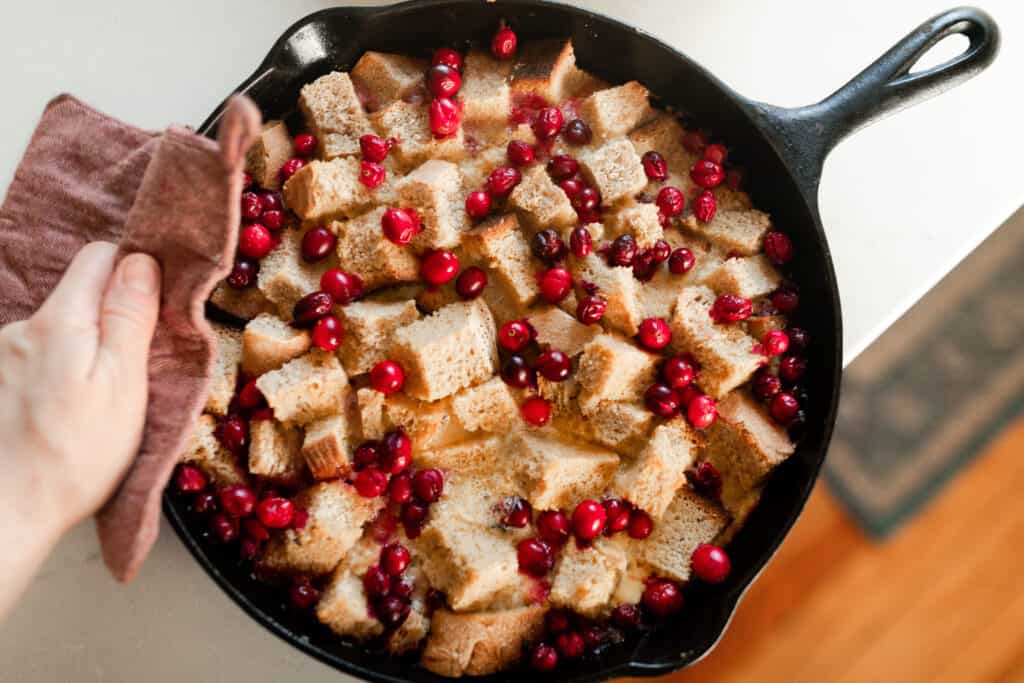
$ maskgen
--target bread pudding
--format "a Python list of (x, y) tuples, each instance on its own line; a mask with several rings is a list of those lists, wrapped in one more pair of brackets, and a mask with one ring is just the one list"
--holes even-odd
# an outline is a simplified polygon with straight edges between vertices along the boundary
[(330, 630), (387, 654), (407, 654), (440, 676), (483, 675), (522, 665), (546, 672), (622, 641), (684, 610), (685, 584), (729, 582), (728, 542), (755, 508), (771, 471), (794, 451), (794, 436), (804, 420), (807, 332), (790, 324), (799, 307), (798, 289), (781, 270), (794, 256), (794, 245), (742, 191), (744, 169), (730, 162), (728, 147), (655, 105), (642, 83), (609, 84), (577, 66), (570, 41), (546, 40), (520, 46), (512, 28), (501, 26), (486, 49), (440, 49), (428, 58), (367, 51), (349, 72), (328, 73), (302, 88), (294, 121), (268, 121), (249, 154), (236, 263), (212, 296), (219, 353), (211, 390), (173, 483), (218, 542), (235, 545), (260, 578), (281, 587), (295, 610), (309, 611)]

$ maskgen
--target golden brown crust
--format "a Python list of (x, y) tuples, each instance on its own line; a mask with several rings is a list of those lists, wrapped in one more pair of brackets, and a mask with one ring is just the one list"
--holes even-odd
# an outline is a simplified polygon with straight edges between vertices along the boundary
[(503, 611), (459, 614), (446, 610), (439, 610), (433, 614), (431, 630), (421, 661), (423, 666), (434, 673), (448, 677), (479, 676), (497, 672), (509, 667), (519, 661), (525, 644), (539, 637), (543, 629), (545, 608), (541, 604)]

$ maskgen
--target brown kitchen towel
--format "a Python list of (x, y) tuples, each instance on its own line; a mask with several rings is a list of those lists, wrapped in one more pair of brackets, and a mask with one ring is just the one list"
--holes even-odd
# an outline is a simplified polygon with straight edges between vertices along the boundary
[[(117, 492), (96, 517), (104, 561), (118, 581), (131, 580), (155, 541), (159, 526), (160, 497), (191, 427), (205, 401), (215, 350), (213, 335), (203, 316), (204, 303), (215, 283), (228, 273), (237, 238), (245, 152), (260, 131), (260, 113), (248, 98), (235, 97), (223, 113), (217, 143), (176, 125), (161, 133), (143, 131), (95, 111), (71, 96), (63, 95), (49, 103), (23, 157), (0, 210), (0, 325), (29, 317), (52, 291), (74, 254), (89, 241), (104, 240), (117, 243), (121, 254), (140, 251), (153, 255), (162, 265), (161, 311), (149, 359), (149, 396), (145, 429), (139, 454)], [(110, 428), (117, 428), (115, 415)]]

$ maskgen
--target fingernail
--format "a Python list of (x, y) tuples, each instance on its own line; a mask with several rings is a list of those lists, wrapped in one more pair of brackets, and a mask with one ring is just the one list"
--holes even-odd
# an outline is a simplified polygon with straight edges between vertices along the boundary
[(151, 296), (158, 291), (160, 283), (160, 273), (156, 261), (150, 256), (143, 254), (132, 254), (125, 257), (121, 267), (122, 281), (125, 285), (144, 295)]

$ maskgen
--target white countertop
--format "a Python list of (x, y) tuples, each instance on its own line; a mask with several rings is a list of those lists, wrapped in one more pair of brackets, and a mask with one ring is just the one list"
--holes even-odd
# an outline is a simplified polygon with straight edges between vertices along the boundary
[[(1019, 160), (1024, 157), (1024, 138), (1019, 121), (1020, 74), (1024, 73), (1024, 5), (1014, 0), (978, 0), (1001, 26), (1003, 43), (997, 62), (976, 79), (861, 132), (837, 148), (827, 162), (821, 186), (821, 212), (836, 263), (844, 311), (846, 361), (852, 359), (1024, 202)], [(0, 141), (0, 187), (6, 187), (45, 102), (60, 91), (72, 92), (103, 111), (148, 128), (159, 129), (171, 122), (198, 125), (221, 99), (252, 71), (281, 31), (298, 18), (334, 3), (299, 0), (285, 2), (106, 0), (101, 3), (35, 0), (6, 8), (0, 31), (6, 135)], [(165, 524), (155, 552), (134, 585), (118, 587), (105, 575), (90, 525), (84, 525), (62, 543), (12, 617), (0, 627), (0, 669), (3, 681), (176, 681), (186, 680), (335, 681), (344, 678), (281, 642), (248, 619), (203, 574)], [(744, 95), (786, 107), (809, 103), (829, 94), (927, 17), (956, 4), (951, 0), (863, 0), (853, 4), (808, 0), (697, 2), (690, 0), (593, 0), (577, 3), (638, 26), (681, 49)]]

